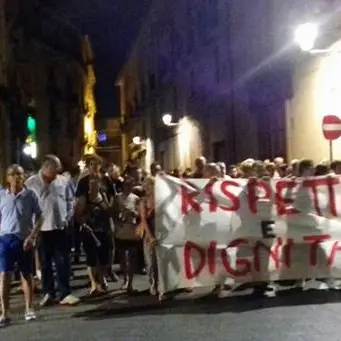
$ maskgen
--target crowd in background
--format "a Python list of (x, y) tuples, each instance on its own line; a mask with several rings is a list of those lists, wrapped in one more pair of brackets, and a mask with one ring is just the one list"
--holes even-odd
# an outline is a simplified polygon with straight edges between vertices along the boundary
[(195, 166), (193, 171), (190, 167), (182, 173), (177, 169), (168, 172), (168, 174), (176, 177), (191, 178), (209, 178), (213, 176), (220, 178), (247, 178), (256, 177), (260, 178), (264, 177), (276, 179), (288, 177), (321, 176), (331, 174), (341, 174), (341, 160), (335, 160), (331, 162), (327, 161), (322, 161), (316, 164), (312, 160), (306, 159), (296, 160), (286, 163), (282, 157), (276, 157), (273, 161), (269, 160), (260, 161), (262, 160), (247, 159), (240, 163), (235, 165), (227, 165), (223, 162), (212, 162), (208, 163), (205, 157), (200, 157), (195, 160)]

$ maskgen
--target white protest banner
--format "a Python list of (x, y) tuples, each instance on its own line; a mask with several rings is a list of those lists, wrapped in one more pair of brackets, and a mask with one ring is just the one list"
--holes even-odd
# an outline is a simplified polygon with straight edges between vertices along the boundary
[(161, 293), (181, 288), (199, 286), (209, 286), (222, 283), (234, 283), (288, 279), (320, 278), (341, 277), (341, 178), (336, 176), (301, 179), (260, 180), (256, 179), (221, 180), (189, 179), (179, 179), (166, 176), (158, 176), (155, 184), (156, 210), (156, 236), (159, 241), (157, 251)]

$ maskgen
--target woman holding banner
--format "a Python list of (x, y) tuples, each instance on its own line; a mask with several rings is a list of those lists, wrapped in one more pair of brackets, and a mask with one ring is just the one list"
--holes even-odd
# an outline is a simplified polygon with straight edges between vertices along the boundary
[[(146, 181), (146, 194), (144, 198), (140, 203), (139, 211), (141, 220), (140, 227), (142, 232), (144, 236), (144, 249), (145, 259), (147, 267), (147, 271), (149, 278), (150, 290), (150, 294), (154, 296), (158, 294), (158, 273), (157, 260), (155, 250), (155, 218), (154, 214), (155, 210), (154, 195), (154, 186), (155, 182), (154, 178), (149, 177)], [(159, 296), (160, 300), (162, 300), (162, 295)]]
[(123, 191), (117, 197), (117, 204), (116, 202), (118, 213), (115, 225), (115, 231), (121, 269), (123, 273), (123, 284), (122, 289), (126, 290), (128, 294), (134, 294), (133, 283), (134, 274), (138, 255), (138, 247), (141, 237), (138, 230), (138, 210), (140, 198), (133, 193), (134, 181), (133, 177), (126, 176), (123, 185)]

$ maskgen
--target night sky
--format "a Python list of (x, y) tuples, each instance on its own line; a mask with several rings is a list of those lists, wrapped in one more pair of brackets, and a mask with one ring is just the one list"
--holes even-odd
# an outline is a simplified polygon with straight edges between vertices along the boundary
[(115, 83), (116, 77), (126, 58), (129, 52), (140, 27), (142, 20), (147, 13), (150, 0), (55, 0), (50, 2), (56, 11), (83, 32), (89, 34), (92, 43), (95, 56), (95, 67), (97, 80), (96, 95), (99, 117), (111, 117), (118, 114), (119, 104)]

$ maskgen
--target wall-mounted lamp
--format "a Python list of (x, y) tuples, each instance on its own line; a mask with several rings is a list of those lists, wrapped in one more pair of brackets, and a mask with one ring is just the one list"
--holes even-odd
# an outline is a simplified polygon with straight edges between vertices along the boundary
[(167, 126), (174, 126), (179, 124), (177, 123), (172, 123), (172, 115), (169, 113), (167, 113), (163, 115), (162, 119), (163, 123)]
[(341, 53), (341, 49), (335, 50), (334, 48), (324, 49), (316, 49), (315, 46), (316, 41), (319, 35), (319, 28), (317, 24), (311, 23), (307, 23), (298, 26), (295, 31), (295, 43), (299, 46), (302, 51), (307, 52), (311, 54), (326, 54)]
[(132, 140), (133, 144), (137, 144), (135, 145), (141, 144), (141, 138), (138, 136), (134, 136)]
[(317, 24), (311, 23), (307, 23), (298, 26), (295, 32), (295, 41), (301, 49), (303, 51), (312, 51), (315, 45), (315, 42), (318, 36), (319, 31), (318, 26)]

